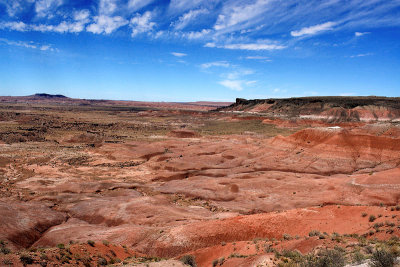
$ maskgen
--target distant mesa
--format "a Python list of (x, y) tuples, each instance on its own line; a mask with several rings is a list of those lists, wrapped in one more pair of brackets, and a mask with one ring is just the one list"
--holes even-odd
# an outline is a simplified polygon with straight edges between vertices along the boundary
[(226, 107), (218, 108), (219, 111), (232, 112), (238, 112), (259, 113), (266, 114), (277, 117), (285, 117), (309, 119), (319, 119), (326, 120), (330, 122), (357, 121), (400, 121), (400, 98), (396, 97), (362, 96), (321, 96), (319, 97), (298, 97), (282, 99), (275, 98), (267, 99), (256, 99), (250, 100), (237, 98), (235, 103)]
[(44, 98), (48, 99), (63, 98), (69, 98), (65, 96), (60, 94), (53, 94), (41, 93), (37, 93), (33, 95), (33, 97)]

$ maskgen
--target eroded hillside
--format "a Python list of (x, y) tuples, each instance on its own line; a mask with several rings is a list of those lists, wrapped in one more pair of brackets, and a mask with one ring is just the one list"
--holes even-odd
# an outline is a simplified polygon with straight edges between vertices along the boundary
[[(390, 113), (375, 114), (379, 118), (373, 122), (347, 117), (333, 120), (315, 119), (322, 113), (333, 108), (330, 104), (316, 103), (315, 110), (308, 106), (294, 114), (287, 112), (285, 116), (268, 116), (269, 111), (284, 112), (286, 104), (257, 103), (248, 110), (250, 103), (240, 101), (226, 110), (246, 110), (245, 114), (149, 108), (138, 109), (115, 106), (93, 106), (7, 103), (0, 106), (0, 218), (2, 249), (0, 260), (19, 266), (29, 257), (34, 264), (85, 266), (108, 264), (120, 265), (145, 263), (156, 266), (179, 266), (176, 260), (191, 254), (199, 266), (269, 266), (305, 260), (305, 254), (315, 255), (327, 248), (339, 251), (346, 262), (352, 262), (356, 253), (369, 258), (376, 247), (399, 248), (400, 222), (400, 126), (396, 119), (386, 120), (390, 114), (399, 114), (395, 102)], [(263, 114), (250, 114), (259, 105), (273, 105)], [(317, 117), (300, 118), (308, 113)]]

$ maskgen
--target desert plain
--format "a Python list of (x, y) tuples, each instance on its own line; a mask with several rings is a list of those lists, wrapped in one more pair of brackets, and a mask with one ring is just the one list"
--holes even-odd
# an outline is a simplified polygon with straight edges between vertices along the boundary
[[(383, 248), (400, 254), (400, 99), (375, 97), (297, 98), (282, 100), (238, 100), (234, 103), (155, 103), (81, 100), (42, 94), (29, 97), (0, 97), (0, 266), (181, 266), (330, 266), (365, 262), (378, 249)], [(338, 265), (315, 265), (325, 255), (332, 256)]]

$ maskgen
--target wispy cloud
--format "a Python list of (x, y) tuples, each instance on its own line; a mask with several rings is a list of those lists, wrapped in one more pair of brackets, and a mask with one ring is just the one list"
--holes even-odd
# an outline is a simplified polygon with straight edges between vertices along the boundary
[(129, 0), (128, 5), (129, 10), (132, 11), (136, 11), (147, 6), (148, 5), (154, 2), (154, 0)]
[(37, 49), (43, 51), (59, 51), (51, 46), (52, 45), (47, 44), (45, 45), (33, 42), (17, 41), (10, 40), (5, 38), (0, 38), (0, 43), (3, 43), (10, 46), (14, 46), (32, 49)]
[(171, 27), (172, 25), (175, 29), (180, 30), (184, 29), (188, 24), (199, 16), (203, 14), (207, 14), (208, 12), (208, 10), (203, 8), (203, 9), (194, 10), (190, 10), (190, 11), (180, 16), (178, 20), (171, 23)]
[(370, 34), (370, 32), (355, 32), (355, 36), (358, 37), (360, 37), (364, 35)]
[(226, 61), (218, 61), (214, 62), (210, 62), (201, 64), (200, 67), (203, 69), (207, 69), (213, 67), (222, 67), (227, 68), (231, 66), (231, 64)]
[(270, 58), (262, 56), (261, 56), (246, 56), (246, 59), (262, 60), (266, 60)]
[(314, 35), (324, 31), (330, 30), (334, 29), (332, 28), (338, 23), (332, 22), (327, 22), (325, 23), (316, 25), (308, 27), (305, 27), (298, 31), (291, 31), (291, 35), (294, 37), (298, 37), (306, 35)]
[(187, 54), (178, 52), (171, 52), (172, 55), (178, 57), (183, 57), (187, 56)]
[(362, 53), (364, 54), (359, 54), (350, 56), (350, 58), (364, 57), (368, 56), (372, 56), (374, 54), (372, 53)]
[(248, 43), (232, 44), (228, 44), (218, 45), (214, 43), (207, 43), (206, 42), (205, 47), (216, 48), (221, 48), (235, 50), (251, 50), (255, 51), (260, 50), (280, 50), (286, 48), (286, 46), (277, 44), (273, 44), (253, 43)]
[(221, 31), (225, 30), (232, 27), (236, 26), (239, 24), (245, 24), (245, 25), (250, 23), (255, 19), (263, 14), (271, 5), (273, 1), (265, 0), (257, 0), (254, 2), (249, 4), (248, 2), (234, 2), (230, 5), (225, 5), (222, 14), (219, 15), (216, 24), (214, 25), (214, 29)]

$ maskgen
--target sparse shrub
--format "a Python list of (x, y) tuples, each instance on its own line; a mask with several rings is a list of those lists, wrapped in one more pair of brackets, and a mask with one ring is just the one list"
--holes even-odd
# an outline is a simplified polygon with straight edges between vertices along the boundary
[(65, 247), (65, 245), (61, 243), (56, 245), (58, 246), (57, 247), (60, 249), (64, 249)]
[(400, 205), (396, 206), (396, 211), (400, 211), (400, 206), (398, 206)]
[(0, 253), (7, 254), (9, 254), (11, 251), (9, 248), (5, 247), (0, 247)]
[(370, 215), (369, 218), (369, 222), (374, 222), (376, 220), (376, 216), (372, 215)]
[(4, 265), (8, 265), (12, 266), (13, 264), (12, 260), (10, 259), (4, 259), (3, 262)]
[(318, 259), (316, 267), (341, 267), (345, 265), (345, 260), (344, 253), (340, 251), (335, 249), (336, 250), (326, 250), (321, 253), (319, 259)]
[(364, 211), (361, 215), (362, 217), (366, 217), (368, 214), (365, 212)]
[(289, 250), (285, 250), (281, 253), (284, 257), (288, 258), (297, 263), (301, 262), (303, 258), (303, 256), (299, 251), (295, 250), (291, 251)]
[(283, 239), (286, 240), (292, 240), (292, 239), (291, 235), (285, 233), (284, 235), (283, 233)]
[(223, 241), (222, 243), (221, 241), (221, 246), (225, 246), (226, 244), (227, 243)]
[(88, 240), (87, 243), (88, 244), (93, 247), (95, 246), (95, 242), (91, 240)]
[(391, 253), (385, 249), (378, 249), (372, 254), (371, 261), (369, 265), (371, 267), (391, 267), (395, 265), (396, 261), (396, 256)]
[(297, 266), (306, 267), (343, 267), (345, 264), (345, 260), (344, 253), (341, 252), (337, 250), (322, 250), (317, 256), (311, 255), (306, 255), (302, 260)]
[(309, 232), (309, 235), (310, 237), (315, 236), (319, 236), (322, 234), (320, 232), (316, 230), (313, 230)]
[(386, 226), (390, 227), (394, 227), (395, 225), (395, 223), (387, 221), (385, 222)]
[(104, 240), (102, 241), (103, 245), (108, 246), (109, 246), (109, 242), (106, 240)]
[(352, 263), (356, 264), (360, 264), (361, 263), (365, 260), (365, 256), (359, 251), (357, 251), (353, 254), (352, 255)]
[(29, 255), (27, 254), (23, 254), (21, 255), (20, 256), (20, 261), (25, 265), (33, 264), (34, 263), (34, 259)]
[(196, 260), (195, 262), (195, 257), (192, 255), (185, 255), (179, 260), (182, 262), (185, 264), (186, 264), (193, 267), (197, 267)]
[(218, 259), (215, 259), (214, 261), (213, 259), (212, 266), (215, 267), (219, 264), (219, 260)]
[(8, 254), (12, 251), (10, 249), (6, 247), (7, 242), (3, 240), (0, 240), (0, 253), (4, 254)]
[(331, 239), (334, 241), (339, 242), (343, 241), (342, 240), (341, 235), (338, 233), (334, 232), (332, 235)]
[(108, 264), (108, 263), (106, 259), (102, 257), (99, 257), (97, 263), (99, 264), (97, 265), (104, 266)]
[(382, 214), (378, 214), (378, 218), (381, 218), (383, 215)]

